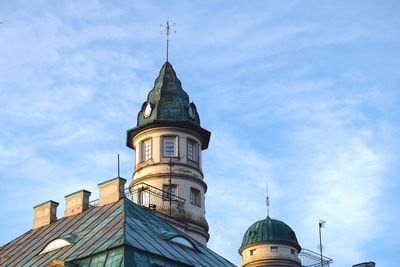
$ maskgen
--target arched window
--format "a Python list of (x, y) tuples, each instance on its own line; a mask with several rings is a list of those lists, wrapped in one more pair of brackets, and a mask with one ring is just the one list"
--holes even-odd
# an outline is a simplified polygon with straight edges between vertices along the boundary
[(193, 242), (188, 238), (186, 236), (175, 233), (173, 233), (165, 231), (161, 231), (161, 233), (164, 239), (179, 245), (184, 246), (191, 249), (196, 250), (198, 250), (197, 249)]
[(45, 248), (39, 253), (39, 255), (42, 254), (55, 250), (71, 245), (76, 242), (76, 237), (75, 236), (71, 234), (72, 235), (68, 235), (55, 239), (47, 244)]
[(182, 246), (188, 247), (192, 249), (195, 249), (195, 246), (186, 238), (182, 236), (176, 236), (172, 238), (169, 240), (180, 245), (184, 245)]
[(43, 254), (48, 252), (51, 251), (59, 249), (63, 247), (65, 247), (71, 245), (72, 243), (62, 238), (57, 238), (59, 239), (56, 239), (47, 244), (47, 246), (38, 254)]

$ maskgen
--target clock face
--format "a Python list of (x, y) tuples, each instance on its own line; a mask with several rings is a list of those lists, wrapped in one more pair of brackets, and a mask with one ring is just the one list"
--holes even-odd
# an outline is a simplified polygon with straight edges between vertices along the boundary
[(145, 109), (144, 110), (144, 117), (146, 118), (150, 116), (152, 111), (152, 108), (150, 103), (148, 102), (146, 105)]

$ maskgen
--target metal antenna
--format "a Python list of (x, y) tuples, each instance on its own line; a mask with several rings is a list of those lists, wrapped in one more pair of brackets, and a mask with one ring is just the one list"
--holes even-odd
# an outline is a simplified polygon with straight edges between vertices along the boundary
[(268, 185), (268, 181), (266, 184), (267, 195), (266, 198), (267, 211), (267, 215), (269, 218), (269, 211), (270, 201), (269, 194)]
[(166, 60), (168, 63), (169, 55), (169, 35), (170, 35), (172, 31), (172, 33), (176, 33), (177, 32), (170, 27), (175, 27), (175, 23), (171, 23), (173, 24), (171, 26), (169, 22), (169, 16), (165, 25), (161, 24), (160, 23), (160, 27), (163, 27), (163, 30), (159, 33), (164, 34), (165, 34), (167, 38), (166, 55)]
[(319, 222), (319, 231), (320, 247), (320, 253), (321, 267), (323, 267), (324, 261), (323, 263), (322, 247), (321, 229), (322, 228), (323, 228), (326, 222), (325, 221), (320, 219)]
[(120, 155), (118, 154), (117, 164), (118, 178), (120, 177)]

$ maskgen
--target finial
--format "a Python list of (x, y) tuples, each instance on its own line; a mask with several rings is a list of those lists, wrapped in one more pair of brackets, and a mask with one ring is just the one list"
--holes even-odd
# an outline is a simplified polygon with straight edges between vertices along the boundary
[(266, 188), (267, 194), (266, 199), (267, 211), (267, 215), (269, 218), (269, 211), (270, 201), (268, 187), (268, 181), (266, 184)]
[(160, 23), (160, 27), (163, 27), (163, 30), (159, 33), (164, 34), (165, 34), (167, 38), (166, 56), (166, 60), (168, 63), (169, 49), (169, 36), (172, 30), (172, 33), (176, 33), (176, 31), (171, 28), (171, 27), (175, 26), (175, 22), (174, 24), (173, 22), (171, 26), (169, 22), (169, 16), (165, 25), (161, 24)]

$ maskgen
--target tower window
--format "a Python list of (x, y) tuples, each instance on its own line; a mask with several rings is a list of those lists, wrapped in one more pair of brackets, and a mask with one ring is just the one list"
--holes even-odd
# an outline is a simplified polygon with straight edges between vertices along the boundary
[(250, 249), (250, 256), (257, 254), (256, 253), (256, 249), (252, 249), (251, 251)]
[(269, 248), (272, 250), (269, 250), (273, 253), (277, 253), (278, 251), (278, 247), (274, 247), (276, 246)]
[(187, 141), (187, 156), (188, 160), (189, 160), (193, 161), (198, 162), (198, 146), (197, 142), (193, 141), (189, 139)]
[(163, 137), (163, 156), (166, 157), (177, 157), (177, 144), (176, 146), (177, 141), (177, 137), (175, 136), (165, 136), (167, 137)]
[(141, 161), (145, 161), (151, 159), (152, 157), (152, 140), (150, 139), (148, 139), (141, 142)]
[(172, 200), (176, 199), (177, 193), (177, 185), (171, 184), (173, 185), (163, 185), (163, 200)]
[(195, 205), (196, 206), (201, 207), (200, 191), (198, 189), (192, 188), (191, 187), (190, 198), (191, 204)]
[(291, 249), (291, 254), (294, 255), (295, 255), (295, 250), (293, 249)]

